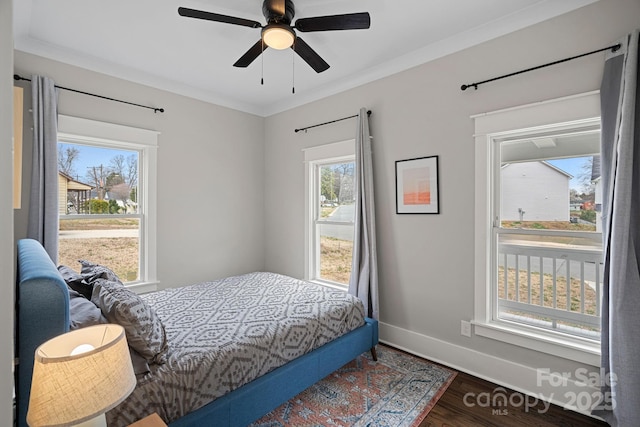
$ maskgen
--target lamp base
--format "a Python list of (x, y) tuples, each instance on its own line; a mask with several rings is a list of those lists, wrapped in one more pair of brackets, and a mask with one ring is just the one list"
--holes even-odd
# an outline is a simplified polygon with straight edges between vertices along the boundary
[(106, 419), (105, 414), (101, 414), (94, 418), (86, 421), (82, 423), (74, 425), (74, 427), (107, 427)]

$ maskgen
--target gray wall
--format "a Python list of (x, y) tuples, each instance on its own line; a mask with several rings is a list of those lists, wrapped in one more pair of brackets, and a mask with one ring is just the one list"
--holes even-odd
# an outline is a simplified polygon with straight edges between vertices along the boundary
[[(172, 287), (264, 268), (263, 239), (263, 217), (264, 203), (262, 181), (264, 173), (263, 118), (184, 97), (35, 56), (15, 51), (15, 71), (21, 75), (41, 74), (53, 78), (58, 85), (147, 105), (166, 108), (165, 114), (67, 91), (59, 91), (59, 114), (74, 116), (159, 131), (157, 219), (158, 275), (161, 287)], [(16, 211), (15, 239), (25, 236), (28, 204), (23, 202), (23, 209)], [(31, 134), (25, 132), (24, 188), (29, 188), (30, 154), (32, 147)], [(29, 101), (25, 103), (25, 127), (30, 130)], [(26, 94), (31, 89), (28, 83), (25, 87)]]
[[(607, 46), (639, 25), (640, 3), (636, 0), (602, 0), (587, 7), (380, 80), (268, 118), (265, 125), (266, 269), (301, 277), (304, 271), (304, 196), (302, 148), (354, 138), (356, 121), (350, 120), (295, 134), (292, 129), (355, 114), (361, 106), (371, 109), (376, 201), (380, 295), (381, 338), (394, 341), (395, 337), (387, 332), (400, 328), (416, 338), (414, 342), (393, 342), (411, 350), (447, 362), (451, 355), (463, 369), (494, 379), (500, 366), (488, 368), (479, 365), (485, 356), (498, 363), (507, 360), (515, 365), (549, 368), (554, 371), (574, 371), (574, 362), (477, 336), (469, 338), (460, 335), (460, 321), (473, 319), (474, 313), (474, 124), (470, 115), (599, 89), (605, 54), (599, 54), (481, 86), (476, 90), (460, 91), (461, 84), (483, 80)], [(394, 161), (432, 155), (440, 156), (440, 195), (441, 213), (437, 215), (395, 215)], [(441, 354), (421, 344), (420, 340), (464, 354)], [(535, 388), (530, 382), (521, 386)]]
[(13, 89), (12, 85), (13, 59), (12, 0), (0, 0), (0, 196), (0, 268), (0, 280), (3, 296), (0, 300), (0, 334), (3, 344), (0, 351), (0, 425), (12, 426), (12, 383), (12, 366), (13, 350), (10, 339), (13, 335), (14, 272), (15, 266), (13, 239), (12, 171), (13, 167), (12, 145), (13, 129)]

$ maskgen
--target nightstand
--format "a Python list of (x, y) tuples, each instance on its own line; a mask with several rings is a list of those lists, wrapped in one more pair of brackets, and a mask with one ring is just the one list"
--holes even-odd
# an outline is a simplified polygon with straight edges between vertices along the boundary
[(154, 413), (146, 417), (133, 423), (128, 427), (167, 427), (163, 420), (155, 413)]

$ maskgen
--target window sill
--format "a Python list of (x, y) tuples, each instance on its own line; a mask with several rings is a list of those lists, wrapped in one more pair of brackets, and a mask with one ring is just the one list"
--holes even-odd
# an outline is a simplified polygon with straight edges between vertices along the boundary
[(151, 282), (135, 282), (124, 286), (137, 294), (142, 294), (150, 292), (157, 291), (159, 282), (157, 281)]
[(596, 341), (552, 333), (503, 321), (492, 323), (473, 321), (475, 335), (481, 336), (497, 340), (571, 360), (593, 366), (600, 366), (600, 344)]
[(348, 285), (342, 284), (335, 282), (317, 279), (311, 279), (313, 280), (308, 280), (309, 282), (339, 290), (346, 292), (348, 291)]

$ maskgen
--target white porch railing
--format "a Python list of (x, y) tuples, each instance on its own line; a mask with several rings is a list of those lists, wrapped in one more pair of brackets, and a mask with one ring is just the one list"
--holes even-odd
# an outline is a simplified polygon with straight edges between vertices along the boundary
[(600, 314), (602, 283), (602, 251), (596, 247), (586, 247), (517, 241), (503, 241), (498, 246), (498, 314), (499, 318), (595, 339), (600, 338)]

